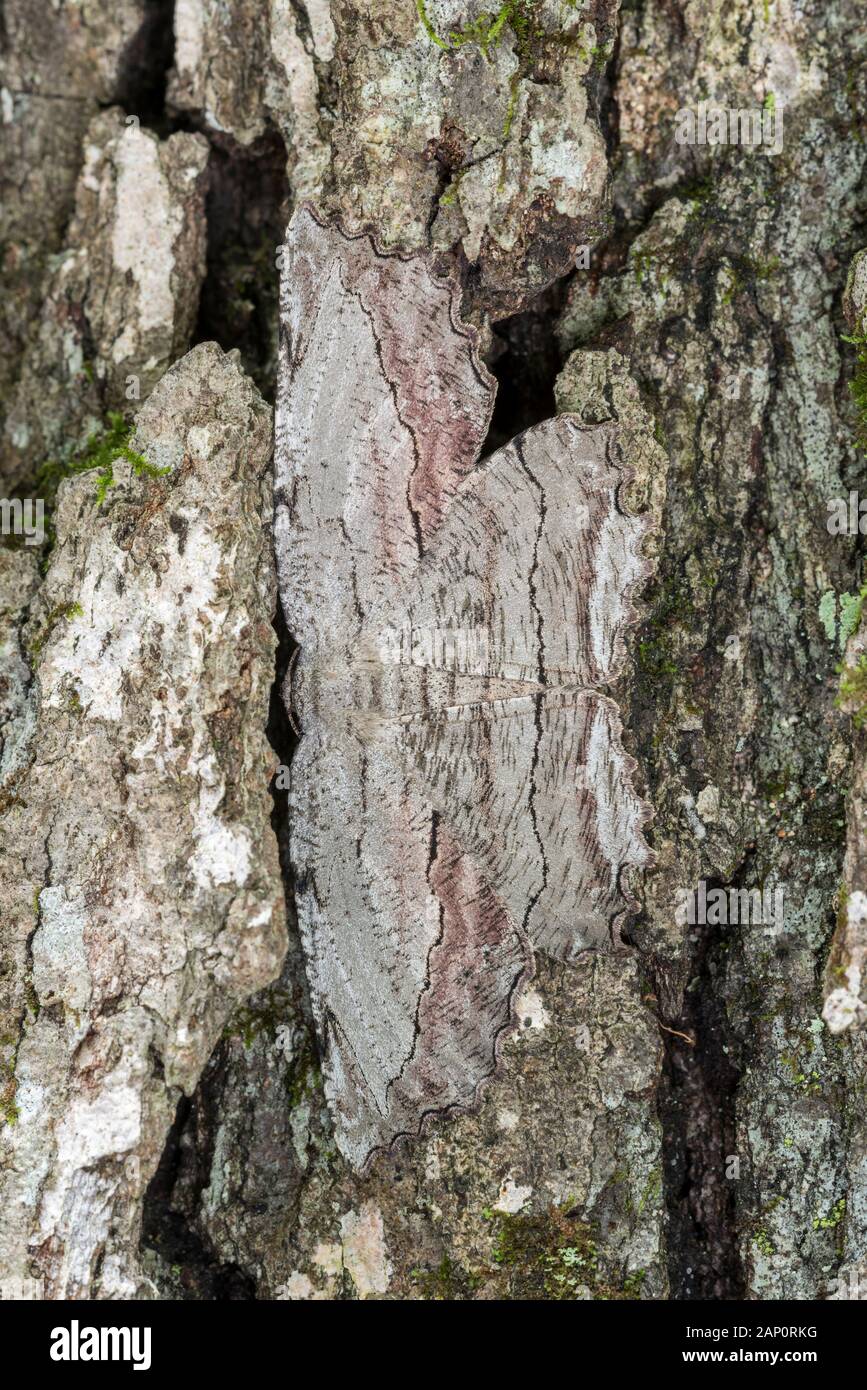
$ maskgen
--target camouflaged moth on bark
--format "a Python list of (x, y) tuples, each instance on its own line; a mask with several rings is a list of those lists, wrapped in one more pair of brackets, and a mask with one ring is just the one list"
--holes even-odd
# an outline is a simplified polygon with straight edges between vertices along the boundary
[(589, 948), (612, 950), (630, 903), (622, 876), (651, 859), (641, 828), (652, 812), (635, 792), (616, 705), (597, 688), (615, 680), (625, 662), (624, 629), (637, 617), (631, 597), (650, 571), (641, 549), (646, 522), (620, 509), (625, 470), (612, 425), (588, 428), (570, 414), (544, 421), (479, 463), (496, 389), (457, 313), (455, 288), (435, 277), (425, 256), (383, 252), (367, 233), (350, 234), (304, 205), (290, 223), (283, 255), (280, 372), (276, 438), (276, 538), (280, 588), (288, 626), (301, 646), (286, 695), (303, 734), (291, 768), (290, 831), (298, 910), (338, 1147), (358, 1167), (400, 1135), (417, 1133), (430, 1114), (471, 1105), (496, 1064), (497, 1039), (511, 1023), (515, 990), (532, 973), (534, 950), (566, 960)]

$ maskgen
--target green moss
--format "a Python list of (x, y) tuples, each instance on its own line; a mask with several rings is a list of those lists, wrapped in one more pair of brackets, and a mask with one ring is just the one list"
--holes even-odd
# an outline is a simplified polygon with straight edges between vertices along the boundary
[(420, 20), (431, 42), (445, 51), (456, 50), (468, 43), (477, 43), (487, 59), (491, 48), (495, 46), (507, 22), (514, 18), (515, 14), (526, 7), (526, 0), (507, 0), (494, 15), (483, 12), (463, 29), (450, 31), (447, 40), (442, 39), (437, 33), (426, 11), (425, 0), (416, 0), (416, 5)]
[(763, 1227), (753, 1233), (753, 1242), (762, 1255), (769, 1259), (776, 1253), (776, 1249), (767, 1232)]
[[(261, 1039), (268, 1045), (276, 1044), (278, 1028), (287, 1024), (293, 1016), (293, 1004), (288, 992), (275, 987), (260, 994), (251, 1001), (235, 1010), (223, 1030), (224, 1040), (239, 1040), (246, 1051)], [(286, 1084), (289, 1107), (294, 1109), (321, 1086), (321, 1077), (318, 1058), (312, 1037), (306, 1036), (291, 1057)]]
[(786, 796), (793, 783), (792, 771), (787, 765), (786, 767), (768, 776), (761, 784), (759, 790), (760, 798), (773, 805)]
[(590, 60), (593, 67), (599, 74), (603, 73), (610, 59), (613, 49), (611, 45), (601, 44), (595, 44), (586, 55)]
[(27, 1008), (33, 1016), (34, 1020), (38, 1019), (41, 1009), (39, 998), (31, 978), (25, 983), (24, 995)]
[(646, 281), (654, 288), (658, 288), (665, 295), (670, 281), (671, 263), (660, 251), (641, 249), (631, 251), (630, 260), (635, 275), (636, 283), (640, 288)]
[(846, 1213), (846, 1198), (840, 1198), (834, 1205), (830, 1213), (824, 1216), (817, 1215), (813, 1222), (813, 1230), (822, 1230), (835, 1229), (843, 1220)]
[(28, 1011), (34, 1020), (39, 1017), (39, 1002), (32, 980), (28, 979), (25, 984), (24, 996), (25, 1000), (25, 1009), (22, 1017), (18, 1036), (4, 1035), (0, 1040), (0, 1048), (9, 1049), (9, 1055), (0, 1060), (0, 1124), (15, 1125), (19, 1116), (17, 1101), (17, 1079), (16, 1074), (19, 1050), (28, 1020)]
[(678, 623), (687, 623), (694, 614), (694, 608), (689, 594), (687, 580), (674, 576), (663, 585), (650, 618), (646, 624), (638, 644), (637, 655), (639, 668), (651, 681), (673, 683), (679, 669), (675, 656)]
[(153, 478), (164, 476), (169, 472), (169, 468), (157, 468), (129, 447), (128, 440), (132, 431), (119, 413), (113, 413), (108, 416), (109, 428), (101, 437), (91, 437), (90, 468), (98, 470), (96, 494), (97, 507), (102, 507), (109, 489), (114, 485), (114, 465), (120, 458), (131, 464), (135, 476), (147, 476)]
[(646, 1187), (640, 1199), (636, 1215), (640, 1218), (645, 1208), (649, 1202), (656, 1200), (662, 1190), (662, 1174), (661, 1169), (655, 1168), (650, 1173)]
[(676, 675), (678, 669), (676, 664), (667, 653), (666, 646), (661, 642), (644, 639), (638, 643), (638, 661), (644, 673), (654, 680), (661, 680), (665, 678), (673, 679)]
[(520, 90), (520, 68), (512, 76), (510, 83), (510, 96), (503, 128), (503, 139), (508, 141), (512, 128), (517, 108)]
[(730, 265), (727, 269), (729, 276), (729, 282), (728, 287), (723, 294), (721, 298), (722, 305), (727, 306), (731, 303), (735, 295), (741, 291), (744, 286), (744, 282), (737, 268)]
[[(504, 141), (510, 137), (517, 109), (521, 80), (531, 62), (540, 56), (544, 47), (554, 45), (576, 53), (599, 72), (604, 71), (612, 50), (612, 45), (603, 43), (585, 48), (579, 35), (547, 31), (537, 20), (542, 0), (507, 0), (494, 12), (483, 12), (463, 28), (450, 30), (445, 39), (438, 34), (427, 12), (425, 0), (416, 0), (416, 7), (420, 22), (429, 40), (444, 52), (455, 52), (468, 44), (477, 45), (486, 60), (509, 28), (514, 36), (514, 49), (519, 59), (519, 67), (510, 79), (509, 99), (502, 132)], [(449, 189), (449, 194), (439, 200), (447, 206), (455, 200)], [(574, 8), (578, 0), (567, 0), (569, 7)]]
[(457, 171), (449, 186), (439, 198), (439, 206), (448, 207), (456, 203), (461, 181), (465, 171)]
[(539, 5), (532, 0), (514, 0), (509, 9), (508, 20), (516, 38), (518, 55), (523, 59), (527, 59), (531, 56), (533, 47), (535, 42), (546, 38), (546, 32), (537, 22), (536, 15)]
[(416, 7), (421, 22), (429, 38), (435, 45), (444, 50), (448, 49), (449, 45), (438, 36), (427, 14), (424, 0), (416, 0)]
[(839, 596), (840, 611), (839, 626), (839, 639), (841, 647), (845, 647), (848, 638), (859, 628), (865, 594), (863, 589), (858, 595), (845, 592)]
[(291, 1003), (286, 993), (278, 990), (266, 990), (248, 1003), (235, 1009), (224, 1028), (222, 1036), (226, 1039), (240, 1039), (247, 1050), (260, 1036), (273, 1043), (276, 1039), (277, 1028), (291, 1017)]
[(422, 1299), (434, 1301), (453, 1301), (471, 1294), (485, 1280), (481, 1273), (465, 1273), (445, 1254), (437, 1268), (429, 1269), (418, 1267), (411, 1270), (410, 1275)]
[(744, 256), (738, 258), (735, 264), (726, 267), (729, 274), (729, 285), (722, 297), (721, 303), (728, 306), (736, 295), (754, 285), (769, 281), (778, 271), (780, 263), (779, 257), (773, 256), (763, 259)]
[(579, 49), (586, 60), (600, 62), (604, 68), (608, 54), (605, 45), (598, 45), (588, 50), (580, 50), (580, 40), (574, 35), (548, 34), (537, 20), (542, 0), (506, 0), (495, 13), (483, 12), (462, 29), (451, 30), (445, 39), (438, 34), (427, 12), (425, 0), (415, 0), (419, 19), (430, 41), (443, 51), (456, 51), (467, 44), (476, 44), (487, 59), (509, 26), (514, 35), (516, 50), (521, 59), (529, 59), (540, 41), (549, 41)]
[(844, 666), (841, 675), (837, 705), (847, 705), (851, 710), (851, 717), (856, 728), (862, 728), (867, 720), (867, 655), (862, 655), (855, 666)]
[(661, 448), (668, 452), (668, 441), (665, 429), (663, 423), (655, 416), (654, 421), (653, 432), (654, 438)]
[(643, 1269), (639, 1269), (629, 1273), (624, 1280), (622, 1290), (625, 1298), (635, 1300), (640, 1298), (643, 1284), (647, 1276), (647, 1271)]
[(703, 204), (713, 200), (715, 193), (714, 181), (710, 175), (688, 179), (677, 189), (677, 196), (682, 200), (684, 199), (693, 204)]
[(294, 1062), (287, 1087), (290, 1108), (294, 1109), (306, 1099), (317, 1091), (321, 1084), (321, 1076), (317, 1055), (311, 1040), (310, 1039)]
[(514, 1276), (516, 1291), (523, 1297), (542, 1297), (566, 1300), (576, 1297), (584, 1287), (589, 1288), (597, 1283), (599, 1270), (598, 1252), (592, 1229), (586, 1222), (567, 1223), (557, 1207), (545, 1212), (533, 1215), (497, 1213), (492, 1257), (495, 1264), (509, 1271)]
[(456, 49), (468, 43), (476, 43), (486, 57), (488, 58), (490, 49), (495, 46), (503, 29), (515, 6), (512, 0), (507, 0), (496, 15), (482, 14), (462, 31), (451, 31), (449, 35), (450, 46)]
[(857, 332), (850, 335), (843, 335), (843, 340), (856, 348), (856, 357), (854, 374), (849, 386), (850, 395), (856, 410), (856, 444), (862, 450), (867, 452), (867, 333), (862, 325)]
[(60, 482), (65, 478), (96, 470), (96, 503), (101, 507), (114, 480), (113, 465), (121, 458), (129, 462), (137, 476), (160, 477), (169, 472), (168, 468), (157, 468), (128, 446), (133, 429), (120, 412), (109, 412), (102, 427), (88, 437), (85, 447), (64, 460), (52, 459), (45, 461), (37, 473), (36, 484), (39, 495), (45, 501), (47, 546), (44, 559), (49, 555), (55, 536), (52, 515)]
[[(860, 627), (867, 590), (865, 584), (857, 594), (847, 593), (836, 595), (830, 590), (823, 594), (819, 606), (819, 616), (829, 640), (833, 640), (836, 629), (840, 650), (845, 651), (848, 640)], [(861, 654), (855, 664), (844, 664), (838, 668), (840, 679), (837, 704), (848, 708), (856, 728), (862, 727), (867, 720), (867, 654)], [(836, 615), (839, 604), (839, 621)]]
[(32, 660), (37, 659), (59, 622), (83, 616), (85, 612), (78, 602), (56, 605), (47, 615), (41, 629), (30, 641), (27, 649)]
[(790, 1072), (792, 1083), (807, 1094), (818, 1095), (822, 1093), (822, 1078), (820, 1072), (814, 1068), (810, 1069), (795, 1055), (788, 1053), (783, 1053), (780, 1058), (781, 1062)]
[(746, 258), (746, 263), (756, 281), (762, 282), (767, 281), (778, 273), (781, 259), (777, 256), (771, 256), (765, 259)]
[(15, 1075), (19, 1042), (13, 1035), (4, 1035), (0, 1040), (0, 1047), (11, 1050), (11, 1055), (0, 1063), (0, 1078), (5, 1077), (0, 1083), (0, 1123), (12, 1125), (17, 1121), (18, 1113), (16, 1102), (17, 1083)]
[(598, 1247), (598, 1236), (591, 1223), (573, 1218), (567, 1205), (536, 1213), (505, 1213), (488, 1209), (482, 1214), (494, 1224), (492, 1258), (495, 1268), (503, 1276), (512, 1298), (566, 1301), (582, 1297), (586, 1289), (596, 1299), (623, 1299), (639, 1297), (645, 1271), (635, 1271), (625, 1276), (621, 1284), (605, 1271)]
[(704, 221), (712, 215), (715, 204), (715, 187), (711, 176), (687, 180), (675, 190), (675, 196), (689, 205), (688, 217), (690, 223)]
[(0, 1090), (0, 1122), (12, 1126), (18, 1121), (18, 1110), (16, 1102), (17, 1084), (13, 1076)]

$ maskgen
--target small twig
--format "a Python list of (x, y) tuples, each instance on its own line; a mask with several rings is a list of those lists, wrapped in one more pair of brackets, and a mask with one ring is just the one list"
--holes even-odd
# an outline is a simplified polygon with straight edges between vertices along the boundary
[(690, 1046), (696, 1046), (696, 1039), (687, 1034), (674, 1029), (670, 1028), (663, 1024), (657, 1019), (658, 1026), (664, 1031), (674, 1036), (681, 1038)]

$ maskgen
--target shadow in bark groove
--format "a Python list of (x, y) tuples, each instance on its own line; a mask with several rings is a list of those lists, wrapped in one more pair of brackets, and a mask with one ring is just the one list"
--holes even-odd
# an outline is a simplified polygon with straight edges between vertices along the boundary
[[(668, 1215), (668, 1265), (672, 1299), (687, 1300), (729, 1300), (744, 1298), (745, 1278), (740, 1258), (736, 1211), (736, 1179), (730, 1164), (737, 1159), (736, 1128), (736, 1100), (742, 1071), (738, 1063), (739, 1045), (725, 1010), (726, 935), (742, 928), (707, 924), (687, 927), (684, 971), (687, 982), (680, 1016), (662, 1021), (664, 1059), (657, 1105), (663, 1130), (663, 1179)], [(707, 890), (724, 885), (707, 879)], [(668, 991), (655, 988), (653, 992), (663, 999)]]
[(562, 364), (554, 329), (566, 296), (569, 279), (563, 278), (553, 283), (524, 311), (494, 324), (494, 343), (489, 366), (497, 381), (497, 394), (492, 422), (482, 450), (484, 458), (522, 432), (556, 413), (554, 385)]
[(174, 61), (174, 0), (149, 0), (141, 26), (120, 57), (116, 90), (117, 99), (127, 112), (137, 116), (142, 126), (153, 129), (163, 138), (174, 128), (167, 120), (165, 106), (168, 75)]
[[(173, 1296), (195, 1300), (247, 1301), (255, 1299), (255, 1282), (235, 1264), (221, 1262), (208, 1245), (194, 1230), (183, 1213), (173, 1207), (173, 1195), (182, 1169), (185, 1165), (185, 1138), (190, 1129), (196, 1128), (194, 1111), (198, 1101), (183, 1097), (179, 1103), (175, 1119), (158, 1167), (145, 1196), (142, 1227), (142, 1248), (155, 1251), (168, 1268), (177, 1267), (177, 1276), (172, 1290)], [(210, 1163), (197, 1162), (196, 1184), (199, 1192), (206, 1184)], [(213, 1133), (209, 1147), (213, 1149)]]
[(276, 372), (278, 287), (277, 250), (282, 243), (289, 212), (289, 193), (284, 142), (277, 131), (271, 129), (248, 147), (243, 147), (230, 137), (207, 131), (211, 145), (207, 202), (207, 268), (193, 343), (214, 340), (226, 351), (239, 348), (244, 367), (268, 401), (274, 400)]

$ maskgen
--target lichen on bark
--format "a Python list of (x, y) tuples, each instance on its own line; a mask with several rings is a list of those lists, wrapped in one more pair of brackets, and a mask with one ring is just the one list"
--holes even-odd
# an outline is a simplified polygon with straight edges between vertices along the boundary
[(143, 1193), (161, 1152), (179, 1094), (192, 1090), (235, 1001), (268, 981), (279, 969), (284, 948), (282, 895), (267, 790), (271, 755), (263, 735), (273, 664), (274, 579), (268, 532), (270, 414), (231, 356), (207, 344), (195, 350), (165, 377), (138, 416), (136, 441), (154, 474), (119, 460), (104, 505), (98, 506), (92, 472), (66, 480), (59, 491), (54, 552), (39, 592), (19, 577), (15, 599), (28, 607), (22, 636), (31, 671), (26, 696), (15, 690), (4, 734), (2, 782), (4, 974), (3, 987), (4, 1122), (1, 1135), (4, 1187), (0, 1255), (6, 1274), (39, 1279), (48, 1297), (133, 1296), (147, 1286), (136, 1256)]
[[(0, 816), (4, 837), (0, 1275), (38, 1281), (43, 1295), (408, 1299), (837, 1298), (846, 1270), (867, 1270), (863, 824), (863, 631), (840, 628), (841, 598), (855, 615), (861, 585), (859, 537), (828, 531), (828, 502), (860, 487), (864, 450), (856, 383), (864, 312), (865, 45), (856, 0), (690, 4), (465, 0), (271, 0), (270, 5), (176, 0), (172, 51), (160, 0), (61, 7), (34, 25), (31, 0), (8, 0), (1, 99), (6, 143), (0, 236), (9, 290), (2, 303), (3, 488), (29, 493), (46, 462), (72, 474), (59, 488), (54, 552), (0, 549)], [(636, 472), (626, 503), (658, 523), (647, 611), (616, 692), (643, 791), (653, 803), (655, 863), (622, 954), (542, 967), (522, 995), (497, 1075), (474, 1113), (446, 1118), (359, 1178), (338, 1155), (322, 1083), (288, 874), (286, 790), (274, 767), (290, 763), (296, 740), (278, 699), (296, 638), (280, 625), (275, 688), (269, 485), (270, 411), (228, 350), (237, 347), (267, 397), (277, 356), (276, 255), (289, 205), (304, 197), (453, 274), (501, 388), (489, 448), (559, 409), (619, 426)], [(677, 112), (704, 102), (784, 114), (780, 151), (677, 143)], [(783, 928), (685, 922), (677, 907), (699, 884), (733, 893), (784, 890)], [(93, 473), (74, 471), (113, 409), (157, 477), (120, 460), (100, 508)], [(152, 271), (128, 219), (152, 229)], [(244, 885), (212, 881), (225, 862), (249, 873)], [(140, 401), (124, 395), (128, 375), (141, 376)], [(281, 966), (284, 889), (290, 945)]]

